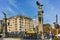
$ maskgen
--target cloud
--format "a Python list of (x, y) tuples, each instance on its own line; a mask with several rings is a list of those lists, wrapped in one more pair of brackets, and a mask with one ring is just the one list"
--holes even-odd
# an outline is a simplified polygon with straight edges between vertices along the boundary
[[(17, 5), (18, 2), (14, 1), (16, 0), (8, 0), (9, 3), (16, 8), (17, 11), (18, 9), (18, 12), (15, 11), (17, 15), (21, 13), (23, 16), (25, 14), (24, 9), (23, 11), (22, 7)], [(12, 11), (11, 8), (10, 11)]]
[(19, 9), (18, 5), (16, 4), (14, 3), (16, 3), (15, 0), (8, 0), (9, 4), (13, 6), (17, 9)]
[(12, 8), (8, 7), (5, 9), (11, 12), (11, 13), (15, 13), (15, 12)]
[(7, 0), (11, 5), (17, 8), (17, 5), (15, 4), (15, 0)]

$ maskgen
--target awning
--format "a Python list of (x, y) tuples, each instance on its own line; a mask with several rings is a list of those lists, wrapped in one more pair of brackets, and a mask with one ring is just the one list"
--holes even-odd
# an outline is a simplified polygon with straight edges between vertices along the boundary
[(26, 32), (29, 34), (34, 34), (35, 32), (31, 30), (31, 31)]

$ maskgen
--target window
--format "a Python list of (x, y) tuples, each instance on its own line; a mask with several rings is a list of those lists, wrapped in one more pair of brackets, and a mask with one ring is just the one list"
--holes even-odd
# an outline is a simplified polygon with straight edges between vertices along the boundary
[(14, 24), (17, 25), (17, 23)]
[(21, 19), (22, 18), (18, 19), (21, 20)]
[(10, 25), (9, 21), (8, 24), (9, 25)]
[(21, 28), (20, 29), (21, 31)]
[(14, 29), (17, 30), (17, 28)]
[(15, 28), (17, 28), (17, 25), (15, 25)]
[(10, 28), (9, 31), (11, 31)]
[(19, 27), (22, 28), (22, 26)]
[(17, 18), (14, 19), (17, 20)]
[(16, 20), (15, 23), (17, 22)]

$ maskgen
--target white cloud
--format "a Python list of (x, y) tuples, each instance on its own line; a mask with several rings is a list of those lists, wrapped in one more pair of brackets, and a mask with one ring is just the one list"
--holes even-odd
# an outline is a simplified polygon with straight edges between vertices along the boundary
[(14, 13), (15, 13), (15, 11), (9, 7), (6, 8), (6, 9), (11, 12)]
[[(15, 7), (16, 9), (20, 9), (19, 8), (17, 4), (14, 3), (16, 3), (15, 0), (8, 0), (8, 1), (10, 4), (11, 5)], [(21, 8), (21, 7), (20, 6), (20, 8)]]
[(12, 5), (17, 8), (17, 5), (15, 4), (15, 0), (8, 0), (8, 2)]
[[(19, 5), (15, 4), (17, 2), (14, 0), (8, 0), (8, 2), (18, 10), (20, 10), (20, 12), (23, 16), (25, 12), (23, 11), (21, 6), (17, 6)], [(11, 8), (10, 11), (12, 11)], [(17, 13), (19, 14), (18, 11)]]

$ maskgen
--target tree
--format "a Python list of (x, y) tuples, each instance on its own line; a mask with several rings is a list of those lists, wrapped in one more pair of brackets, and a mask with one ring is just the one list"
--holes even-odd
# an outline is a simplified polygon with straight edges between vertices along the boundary
[(52, 28), (50, 24), (43, 24), (43, 31), (46, 33), (51, 33), (49, 32), (53, 29)]

